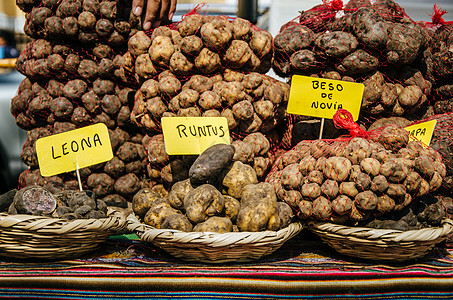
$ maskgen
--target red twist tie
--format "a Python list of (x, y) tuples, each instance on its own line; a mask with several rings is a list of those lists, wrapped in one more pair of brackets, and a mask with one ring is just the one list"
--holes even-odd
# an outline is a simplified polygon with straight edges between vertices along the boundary
[(331, 9), (332, 10), (337, 11), (342, 9), (343, 7), (343, 1), (341, 0), (323, 0), (324, 5), (325, 5)]
[(442, 17), (443, 15), (447, 13), (447, 11), (445, 10), (440, 9), (440, 7), (436, 4), (434, 4), (433, 8), (434, 12), (431, 19), (432, 21), (431, 23), (434, 25), (441, 25), (445, 24), (445, 22)]
[(333, 117), (333, 121), (336, 128), (341, 129), (347, 129), (352, 137), (368, 137), (369, 133), (365, 130), (361, 128), (358, 124), (353, 121), (353, 117), (352, 115), (348, 110), (344, 109), (341, 109), (337, 110)]

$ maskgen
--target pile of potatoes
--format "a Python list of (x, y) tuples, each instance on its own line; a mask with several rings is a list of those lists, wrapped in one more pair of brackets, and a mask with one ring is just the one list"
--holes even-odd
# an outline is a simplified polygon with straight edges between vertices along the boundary
[(439, 189), (446, 174), (446, 168), (439, 153), (431, 148), (425, 148), (419, 141), (409, 141), (409, 134), (405, 129), (390, 124), (375, 132), (368, 138), (355, 137), (348, 140), (337, 139), (330, 142), (322, 140), (312, 141), (303, 141), (277, 159), (265, 181), (274, 185), (278, 198), (286, 202), (297, 211), (299, 217), (305, 219), (327, 220), (337, 223), (364, 221), (374, 215), (381, 215), (400, 210), (409, 204), (416, 197), (422, 196)]
[(108, 208), (105, 202), (96, 198), (96, 195), (90, 191), (64, 191), (57, 193), (53, 193), (40, 185), (32, 185), (19, 190), (14, 189), (0, 195), (0, 211), (6, 212), (10, 215), (21, 214), (44, 216), (69, 220), (78, 219), (98, 219), (106, 217)]
[(132, 107), (130, 103), (133, 95), (133, 90), (127, 87), (121, 87), (113, 80), (97, 77), (91, 84), (81, 79), (73, 79), (65, 81), (61, 81), (54, 79), (46, 79), (36, 80), (26, 77), (19, 85), (17, 93), (11, 100), (10, 110), (18, 126), (28, 130), (58, 123), (71, 123), (73, 128), (85, 126), (97, 123), (104, 123), (109, 128), (121, 127), (126, 128), (132, 126), (130, 116)]
[(214, 76), (192, 75), (185, 81), (179, 80), (172, 72), (163, 72), (155, 79), (148, 79), (140, 86), (135, 95), (135, 101), (131, 116), (132, 122), (147, 132), (152, 133), (161, 131), (160, 118), (176, 116), (186, 117), (190, 116), (197, 117), (226, 117), (228, 124), (229, 130), (243, 133), (268, 132), (276, 128), (276, 126), (284, 121), (286, 117), (286, 106), (289, 96), (289, 85), (273, 78), (256, 72), (244, 73), (227, 69), (222, 73)]
[(431, 72), (435, 80), (435, 83), (433, 87), (433, 96), (434, 100), (433, 106), (435, 114), (449, 113), (453, 111), (453, 83), (452, 85), (453, 75), (453, 28), (453, 24), (445, 24), (438, 28), (432, 38), (432, 43), (427, 56), (428, 62), (427, 67), (428, 69), (432, 68)]
[[(147, 168), (147, 177), (152, 181), (158, 184), (162, 184), (167, 187), (171, 187), (172, 185), (189, 178), (189, 172), (190, 168), (197, 156), (191, 155), (168, 155), (165, 149), (164, 138), (162, 134), (149, 136), (147, 135), (141, 140), (146, 154)], [(239, 161), (252, 167), (258, 179), (264, 179), (267, 175), (275, 159), (271, 146), (270, 140), (263, 133), (257, 132), (246, 135), (243, 139), (234, 139), (231, 143), (235, 150), (232, 160)]]
[(218, 144), (209, 148), (197, 157), (190, 167), (188, 178), (174, 183), (169, 193), (165, 196), (151, 189), (142, 189), (134, 195), (132, 202), (132, 209), (142, 222), (156, 228), (181, 230), (185, 232), (196, 231), (221, 233), (241, 231), (248, 231), (252, 232), (270, 230), (275, 231), (286, 227), (292, 222), (293, 211), (287, 203), (277, 201), (277, 197), (272, 185), (265, 182), (259, 182), (256, 173), (252, 167), (239, 161), (232, 161), (236, 150), (232, 145)]
[(27, 44), (24, 50), (17, 59), (16, 68), (19, 72), (31, 79), (37, 80), (52, 79), (63, 81), (79, 78), (84, 80), (89, 83), (100, 77), (101, 78), (115, 80), (119, 82), (122, 77), (120, 73), (123, 60), (122, 52), (106, 44), (97, 44), (91, 47), (87, 47), (83, 48), (78, 45), (62, 44), (57, 41), (42, 39), (34, 39)]
[(33, 38), (41, 38), (57, 40), (59, 39), (67, 41), (69, 43), (80, 43), (90, 45), (98, 43), (106, 44), (116, 47), (124, 47), (131, 34), (134, 34), (136, 30), (141, 28), (141, 20), (131, 12), (132, 1), (70, 0), (17, 0), (16, 3), (19, 8), (26, 13), (26, 17), (24, 31), (27, 35)]
[(404, 9), (392, 1), (370, 1), (355, 0), (348, 2), (342, 10), (332, 10), (326, 3), (301, 13), (299, 22), (290, 22), (284, 25), (274, 39), (274, 52), (273, 69), (280, 76), (289, 77), (295, 74), (363, 83), (365, 87), (361, 112), (362, 116), (395, 116), (410, 115), (425, 103), (432, 86), (426, 71), (426, 62), (423, 55), (431, 40), (429, 29), (409, 19), (404, 13)]
[(429, 194), (423, 197), (416, 198), (407, 206), (401, 210), (392, 212), (383, 216), (376, 216), (359, 223), (358, 226), (363, 227), (368, 227), (380, 229), (389, 229), (405, 231), (408, 230), (418, 230), (424, 228), (443, 226), (441, 224), (445, 218), (451, 218), (453, 211), (453, 199), (446, 196)]
[[(102, 200), (110, 206), (123, 207), (127, 207), (128, 200), (130, 202), (134, 194), (140, 189), (144, 187), (152, 186), (155, 184), (146, 179), (146, 173), (147, 157), (142, 143), (143, 135), (137, 133), (133, 135), (118, 127), (114, 129), (109, 129), (109, 134), (114, 156), (110, 161), (84, 168), (79, 169), (79, 172), (83, 189), (90, 190), (95, 194), (97, 198)], [(39, 127), (28, 131), (27, 138), (22, 150), (21, 159), (29, 168), (21, 173), (19, 177), (19, 188), (21, 189), (28, 186), (39, 185), (54, 193), (79, 189), (79, 184), (75, 172), (72, 172), (46, 177), (41, 176), (37, 158), (35, 144), (37, 139), (54, 134), (60, 133), (75, 128), (74, 124), (68, 122), (55, 124), (55, 126)], [(58, 128), (56, 125), (63, 126)]]
[(249, 21), (241, 18), (229, 18), (225, 16), (211, 16), (196, 14), (190, 14), (183, 17), (182, 21), (171, 27), (160, 26), (153, 30), (151, 36), (143, 31), (137, 31), (128, 41), (128, 51), (124, 56), (124, 69), (133, 79), (140, 83), (154, 77), (166, 69), (178, 76), (184, 76), (196, 74), (211, 74), (219, 72), (226, 68), (265, 73), (270, 69), (272, 57), (272, 35), (268, 32), (253, 26)]

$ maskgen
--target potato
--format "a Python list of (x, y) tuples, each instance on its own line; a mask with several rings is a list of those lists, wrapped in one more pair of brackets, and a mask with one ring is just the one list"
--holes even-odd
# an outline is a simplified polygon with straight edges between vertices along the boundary
[(89, 175), (87, 179), (87, 186), (95, 193), (98, 198), (100, 198), (104, 197), (109, 194), (113, 194), (114, 188), (115, 180), (105, 173), (92, 173), (94, 174)]
[(183, 18), (177, 25), (177, 28), (181, 36), (184, 37), (193, 35), (198, 32), (203, 23), (203, 16), (198, 14), (191, 14), (193, 15), (188, 15)]
[(92, 80), (97, 77), (99, 72), (99, 68), (98, 64), (94, 61), (89, 59), (82, 59), (79, 64), (77, 71), (81, 77), (85, 79), (86, 80)]
[(225, 209), (224, 211), (225, 217), (229, 218), (232, 222), (235, 222), (241, 206), (241, 203), (236, 199), (230, 196), (226, 195), (224, 195), (225, 203)]
[(129, 173), (127, 174), (122, 176), (115, 181), (114, 186), (115, 191), (119, 194), (125, 197), (132, 197), (140, 188), (140, 181), (138, 177), (133, 173)]
[(230, 41), (232, 37), (232, 33), (229, 27), (225, 25), (230, 24), (228, 20), (221, 18), (215, 18), (203, 24), (200, 29), (200, 33), (204, 44), (210, 49), (214, 51), (221, 49)]
[(184, 198), (184, 206), (188, 219), (194, 224), (202, 222), (213, 216), (220, 216), (224, 209), (225, 205), (225, 201), (223, 195), (213, 186), (209, 184), (203, 184), (188, 192)]
[(166, 36), (157, 36), (153, 39), (148, 51), (148, 52), (153, 63), (157, 66), (164, 67), (168, 67), (170, 63), (170, 59), (175, 51), (175, 47), (172, 42), (171, 38)]
[(188, 60), (186, 56), (180, 52), (176, 51), (171, 57), (169, 65), (170, 65), (170, 69), (174, 74), (181, 75), (188, 75), (193, 73), (194, 64)]
[(319, 197), (313, 201), (312, 206), (312, 214), (316, 219), (323, 220), (327, 220), (332, 214), (332, 206), (330, 201), (321, 195), (320, 197)]
[(389, 185), (389, 184), (385, 176), (381, 175), (377, 175), (372, 179), (370, 187), (371, 191), (372, 191), (377, 194), (380, 194), (385, 193)]
[(181, 51), (184, 55), (186, 55), (190, 57), (196, 57), (201, 51), (203, 47), (203, 44), (202, 39), (195, 35), (190, 35), (183, 38), (182, 38), (180, 43)]
[(161, 118), (164, 112), (165, 113), (167, 111), (167, 107), (166, 106), (162, 100), (161, 97), (154, 97), (156, 98), (149, 99), (146, 104), (146, 108), (147, 110), (153, 118)]
[(248, 120), (252, 118), (254, 114), (254, 111), (253, 106), (251, 102), (247, 100), (243, 100), (233, 105), (232, 109), (234, 117), (237, 119), (242, 120)]
[(377, 159), (373, 158), (369, 157), (371, 158), (365, 158), (360, 162), (360, 166), (363, 172), (371, 176), (376, 176), (379, 174), (380, 168), (380, 163)]
[(357, 194), (354, 201), (356, 207), (362, 210), (367, 211), (372, 211), (376, 208), (377, 204), (377, 197), (373, 192), (369, 191), (364, 191)]
[(351, 211), (353, 206), (353, 202), (348, 196), (344, 195), (339, 195), (339, 196), (332, 200), (331, 205), (332, 203), (332, 208), (334, 212), (340, 215), (346, 215), (350, 214)]
[(231, 164), (222, 170), (220, 177), (220, 181), (224, 188), (227, 194), (237, 199), (241, 198), (243, 186), (244, 187), (249, 184), (259, 183), (255, 172), (251, 166), (242, 163), (238, 161), (236, 161)]
[(199, 93), (201, 94), (212, 89), (213, 89), (213, 80), (209, 77), (208, 77), (201, 75), (192, 75), (189, 80), (184, 84), (183, 89), (191, 89), (195, 90)]
[(254, 110), (259, 117), (264, 120), (265, 119), (269, 118), (274, 115), (274, 106), (272, 102), (268, 100), (263, 100), (259, 101), (253, 102), (253, 106)]
[(409, 170), (404, 160), (400, 158), (395, 158), (397, 159), (392, 159), (386, 162), (381, 165), (380, 173), (386, 177), (390, 182), (403, 182), (409, 172)]
[(224, 60), (229, 67), (237, 69), (242, 67), (251, 59), (252, 51), (249, 46), (247, 42), (240, 40), (233, 40), (228, 48), (225, 53)]
[(158, 229), (162, 228), (162, 225), (169, 216), (176, 214), (181, 214), (181, 212), (171, 207), (167, 199), (165, 198), (160, 198), (153, 202), (150, 208), (145, 215), (143, 221), (146, 224), (154, 227)]
[(251, 162), (253, 160), (254, 156), (254, 150), (250, 144), (240, 140), (234, 140), (231, 144), (234, 148), (235, 149), (234, 154), (232, 160), (236, 161), (240, 161), (243, 163), (247, 164)]
[(197, 102), (199, 98), (199, 94), (196, 90), (190, 89), (184, 89), (183, 91), (179, 93), (176, 97), (178, 98), (178, 106), (181, 108), (188, 108), (194, 106)]
[(329, 157), (331, 158), (327, 158), (324, 168), (324, 173), (326, 177), (340, 182), (343, 181), (348, 178), (352, 165), (350, 161), (346, 158), (342, 157)]
[(221, 67), (221, 61), (220, 56), (216, 53), (207, 48), (203, 48), (196, 58), (195, 57), (194, 63), (197, 69), (201, 72), (206, 74), (210, 74), (212, 73)]
[(328, 179), (324, 181), (320, 188), (324, 196), (325, 196), (329, 199), (335, 199), (339, 192), (339, 186), (337, 182), (337, 181)]
[(221, 107), (221, 100), (219, 95), (218, 94), (211, 91), (204, 91), (200, 96), (198, 101), (198, 105), (203, 109), (205, 110), (216, 109)]
[(209, 218), (205, 221), (194, 226), (193, 231), (198, 232), (212, 232), (221, 233), (232, 232), (233, 230), (233, 224), (232, 222), (229, 218), (223, 217), (214, 216)]
[(254, 32), (253, 33), (251, 39), (249, 43), (251, 48), (256, 55), (260, 58), (264, 56), (269, 53), (272, 49), (272, 43), (273, 39), (271, 34), (268, 32), (263, 30), (259, 30)]
[(377, 205), (376, 210), (380, 213), (384, 213), (389, 212), (393, 210), (395, 206), (395, 201), (390, 197), (386, 194), (385, 194), (377, 198)]
[(324, 180), (324, 176), (323, 173), (318, 170), (312, 170), (314, 171), (310, 171), (307, 176), (306, 179), (307, 182), (311, 182), (318, 183), (320, 186)]
[(224, 144), (217, 144), (210, 147), (201, 153), (199, 157), (195, 161), (190, 168), (189, 172), (189, 176), (191, 183), (206, 183), (210, 179), (216, 176), (220, 173), (223, 168), (229, 164), (233, 157), (235, 150), (233, 146)]
[[(136, 57), (134, 68), (135, 66), (135, 71), (138, 76), (144, 80), (145, 80), (149, 79), (153, 77), (157, 74), (157, 71), (153, 64), (149, 55), (145, 53), (146, 54), (141, 54)], [(139, 79), (139, 81), (143, 81), (141, 80)]]
[(166, 218), (165, 219), (161, 226), (162, 229), (169, 229), (178, 230), (186, 232), (191, 232), (193, 228), (193, 226), (185, 215), (181, 214), (174, 214), (170, 215)]
[(143, 32), (145, 31), (138, 31), (133, 35), (131, 36), (128, 42), (128, 51), (135, 56), (139, 56), (139, 55), (147, 53), (151, 45), (151, 39)]
[(320, 185), (317, 183), (306, 183), (301, 186), (301, 194), (304, 199), (308, 199), (312, 200), (316, 199), (320, 196), (322, 191)]
[(368, 174), (361, 172), (360, 171), (354, 179), (355, 184), (357, 189), (359, 192), (364, 191), (369, 189), (371, 184), (371, 178)]
[[(281, 177), (281, 182), (284, 187), (288, 189), (298, 189), (302, 181), (303, 177), (299, 170), (299, 166), (296, 162), (295, 164), (291, 164), (287, 166), (282, 170)], [(303, 191), (302, 190), (302, 195), (304, 195)]]
[(242, 231), (250, 231), (279, 230), (281, 222), (278, 212), (277, 198), (272, 185), (264, 182), (263, 183), (251, 184), (245, 186), (241, 198), (241, 208), (237, 217), (237, 226)]
[(287, 203), (281, 202), (277, 202), (278, 210), (280, 221), (280, 229), (286, 228), (292, 221), (294, 214), (292, 209)]
[(142, 188), (136, 193), (135, 194), (132, 199), (132, 209), (133, 211), (138, 217), (143, 218), (153, 203), (157, 200), (161, 198), (161, 195), (154, 191), (149, 188)]
[(181, 87), (181, 83), (176, 77), (170, 76), (166, 76), (159, 79), (159, 89), (161, 93), (162, 96), (170, 97), (170, 98), (174, 96), (180, 91)]

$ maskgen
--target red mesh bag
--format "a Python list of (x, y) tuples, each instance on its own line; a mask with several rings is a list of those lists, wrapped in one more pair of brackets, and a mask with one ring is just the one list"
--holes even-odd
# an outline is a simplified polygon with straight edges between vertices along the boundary
[(453, 111), (453, 86), (452, 82), (453, 76), (453, 22), (445, 22), (442, 17), (447, 12), (434, 5), (434, 12), (432, 16), (432, 22), (425, 25), (435, 30), (432, 39), (430, 50), (427, 54), (429, 61), (430, 70), (435, 81), (433, 88), (432, 98), (434, 113), (439, 114), (448, 113)]
[(17, 0), (16, 3), (19, 8), (27, 13), (25, 22), (24, 31), (27, 35), (33, 38), (43, 38), (51, 40), (63, 40), (67, 43), (81, 43), (85, 45), (94, 45), (98, 43), (106, 44), (115, 47), (123, 48), (127, 43), (127, 41), (134, 30), (141, 28), (141, 20), (131, 12), (132, 1), (97, 1), (93, 0), (85, 1), (77, 1), (69, 0), (55, 1), (51, 0), (37, 1)]
[(371, 131), (365, 131), (357, 124), (353, 122), (350, 113), (340, 109), (334, 116), (335, 125), (350, 130), (350, 136), (329, 140), (302, 141), (293, 148), (277, 158), (265, 181), (273, 184), (279, 198), (292, 206), (300, 218), (307, 219), (327, 220), (337, 223), (355, 223), (401, 210), (410, 204), (412, 200), (439, 189), (445, 174), (445, 166), (439, 153), (430, 147), (426, 148), (419, 142), (409, 140), (409, 133), (401, 127), (391, 125)]
[(198, 74), (205, 75), (221, 73), (226, 69), (231, 69), (252, 72), (266, 73), (270, 69), (273, 52), (272, 47), (272, 37), (270, 33), (255, 26), (245, 19), (222, 16), (215, 16), (203, 15), (198, 13), (202, 6), (196, 6), (194, 10), (184, 16), (180, 22), (158, 27), (150, 31), (137, 31), (128, 41), (128, 51), (124, 56), (124, 62), (123, 67), (126, 80), (132, 84), (136, 81), (140, 84), (148, 79), (157, 77), (160, 73), (169, 70), (176, 76), (181, 77)]
[(170, 72), (161, 73), (157, 79), (149, 79), (142, 84), (135, 95), (135, 101), (131, 116), (132, 121), (139, 127), (149, 134), (161, 132), (160, 118), (173, 116), (214, 117), (222, 116), (227, 119), (230, 132), (241, 135), (256, 132), (269, 133), (276, 130), (286, 119), (286, 105), (289, 94), (289, 85), (265, 75), (254, 72), (247, 74), (227, 69), (223, 74), (218, 74), (213, 76), (195, 75), (185, 78), (185, 81), (179, 79)]
[(428, 28), (412, 20), (405, 14), (404, 9), (392, 1), (349, 1), (346, 6), (340, 1), (327, 1), (301, 13), (298, 21), (291, 21), (284, 25), (274, 39), (274, 55), (273, 68), (279, 76), (288, 77), (295, 74), (364, 83), (365, 89), (361, 112), (361, 116), (411, 115), (427, 102), (427, 96), (430, 92), (432, 84), (426, 78), (425, 70), (420, 70), (420, 56), (430, 42), (430, 36)]

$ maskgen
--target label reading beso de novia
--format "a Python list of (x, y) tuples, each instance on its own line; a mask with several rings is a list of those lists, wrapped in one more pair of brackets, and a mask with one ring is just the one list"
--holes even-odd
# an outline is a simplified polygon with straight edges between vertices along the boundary
[(288, 113), (315, 117), (331, 119), (338, 109), (346, 109), (352, 114), (354, 122), (358, 119), (360, 111), (364, 88), (363, 84), (345, 81), (318, 78), (298, 75), (293, 75), (291, 82), (291, 87), (287, 110)]
[(40, 171), (42, 176), (46, 177), (72, 171), (107, 161), (113, 158), (113, 154), (108, 129), (104, 123), (99, 123), (78, 129), (41, 138), (36, 141), (36, 149)]
[(198, 155), (211, 146), (219, 143), (230, 144), (230, 137), (227, 119), (223, 117), (163, 117), (161, 120), (165, 146), (167, 154), (172, 155)]

